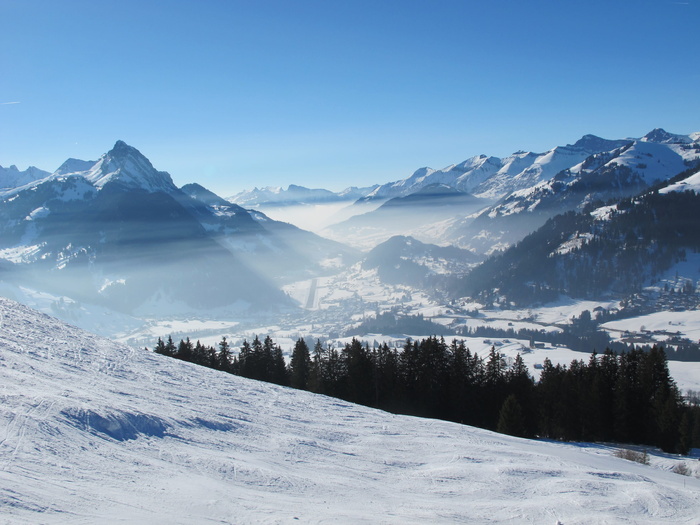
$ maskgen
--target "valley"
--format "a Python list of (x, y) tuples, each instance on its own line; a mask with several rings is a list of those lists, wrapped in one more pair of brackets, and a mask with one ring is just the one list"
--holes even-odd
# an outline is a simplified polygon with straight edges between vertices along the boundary
[[(664, 344), (673, 362), (674, 349), (697, 346), (700, 267), (693, 239), (653, 273), (640, 273), (634, 288), (587, 287), (551, 289), (542, 276), (517, 270), (528, 258), (541, 257), (535, 267), (545, 268), (553, 256), (578, 260), (616, 214), (622, 215), (622, 199), (669, 180), (661, 194), (668, 199), (693, 186), (693, 163), (700, 162), (699, 137), (675, 135), (656, 129), (640, 139), (608, 140), (588, 135), (576, 142), (541, 154), (519, 152), (505, 159), (479, 156), (441, 170), (421, 168), (405, 180), (335, 193), (296, 186), (243, 192), (226, 200), (195, 183), (176, 189), (167, 173), (158, 172), (138, 150), (120, 141), (96, 162), (70, 159), (53, 174), (37, 170), (25, 173), (7, 171), (3, 196), (4, 240), (0, 253), (6, 263), (0, 284), (2, 294), (89, 330), (138, 347), (151, 347), (157, 338), (169, 335), (215, 344), (225, 335), (235, 348), (258, 335), (272, 337), (289, 357), (294, 342), (301, 337), (339, 346), (352, 337), (399, 346), (407, 340), (436, 335), (466, 340), (474, 352), (487, 353), (494, 341), (513, 340), (500, 346), (504, 355), (526, 353), (529, 369), (536, 378), (544, 354), (564, 365), (595, 348), (569, 348), (561, 344), (530, 348), (534, 335), (518, 339), (518, 333), (568, 334), (584, 313), (611, 343)], [(81, 202), (101, 208), (96, 236), (80, 229), (88, 211)], [(558, 221), (573, 231), (539, 229), (541, 224), (564, 212), (577, 213), (576, 223)], [(522, 296), (522, 280), (542, 281), (540, 295)], [(376, 322), (387, 317), (401, 321), (401, 332)], [(486, 272), (498, 268), (501, 259), (511, 266), (495, 278)], [(518, 253), (523, 237), (533, 238), (524, 256)], [(681, 388), (694, 390), (700, 381), (686, 379)], [(473, 333), (492, 333), (503, 337), (473, 337)], [(144, 238), (144, 228), (154, 233)]]

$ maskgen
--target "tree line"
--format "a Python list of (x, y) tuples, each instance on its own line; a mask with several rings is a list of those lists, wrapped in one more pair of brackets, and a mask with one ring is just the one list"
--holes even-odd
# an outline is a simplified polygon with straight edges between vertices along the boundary
[[(697, 227), (700, 216), (700, 196), (693, 191), (662, 193), (651, 191), (640, 197), (621, 199), (611, 208), (608, 220), (600, 221), (591, 215), (593, 205), (586, 207), (582, 212), (570, 211), (550, 219), (539, 229), (523, 238), (519, 243), (491, 257), (473, 269), (454, 286), (455, 297), (470, 296), (487, 305), (505, 296), (508, 303), (522, 306), (555, 300), (561, 294), (578, 298), (598, 297), (611, 291), (626, 295), (640, 292), (644, 283), (653, 282), (661, 276), (674, 264), (684, 259), (687, 253), (700, 251), (700, 231)], [(581, 239), (579, 245), (568, 250), (560, 250), (562, 244), (577, 238)]]
[(518, 436), (575, 441), (611, 441), (656, 446), (668, 452), (687, 453), (691, 447), (700, 447), (700, 405), (685, 402), (669, 373), (665, 351), (657, 346), (645, 350), (637, 348), (619, 354), (608, 349), (601, 355), (593, 353), (587, 361), (573, 360), (569, 366), (555, 365), (545, 358), (539, 381), (535, 381), (520, 355), (507, 361), (493, 346), (485, 358), (471, 352), (462, 341), (447, 342), (435, 336), (420, 340), (407, 340), (402, 348), (390, 348), (386, 343), (372, 347), (355, 339), (339, 348), (317, 341), (311, 350), (303, 338), (296, 341), (288, 364), (281, 349), (268, 335), (262, 342), (256, 335), (252, 343), (244, 341), (236, 356), (224, 336), (216, 348), (186, 339), (175, 345), (170, 336), (165, 342), (160, 337), (153, 351), (161, 354), (249, 378), (319, 393), (391, 412), (448, 420)]

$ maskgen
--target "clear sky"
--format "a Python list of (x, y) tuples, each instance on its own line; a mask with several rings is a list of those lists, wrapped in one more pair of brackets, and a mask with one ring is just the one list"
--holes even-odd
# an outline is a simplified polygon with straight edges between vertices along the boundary
[(141, 150), (158, 169), (169, 171), (178, 185), (196, 181), (225, 197), (246, 188), (295, 184), (336, 190), (405, 178), (422, 165), (441, 168), (479, 154), (505, 156), (517, 150), (543, 151), (590, 133), (609, 138), (640, 136), (658, 126), (679, 134), (700, 131), (700, 0), (493, 0), (487, 1), (417, 0), (0, 0), (0, 165), (35, 166), (53, 172), (67, 157), (95, 160), (119, 139)]

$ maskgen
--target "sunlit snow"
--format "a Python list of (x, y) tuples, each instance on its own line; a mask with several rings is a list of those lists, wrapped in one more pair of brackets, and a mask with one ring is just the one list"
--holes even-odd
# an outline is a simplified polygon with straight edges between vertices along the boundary
[(0, 298), (0, 393), (0, 503), (3, 523), (289, 523), (293, 522), (478, 523), (696, 523), (700, 510), (700, 480), (670, 472), (683, 458), (653, 454), (650, 466), (615, 458), (610, 446), (529, 441), (447, 422), (394, 415), (333, 399), (240, 378), (124, 346), (79, 330)]

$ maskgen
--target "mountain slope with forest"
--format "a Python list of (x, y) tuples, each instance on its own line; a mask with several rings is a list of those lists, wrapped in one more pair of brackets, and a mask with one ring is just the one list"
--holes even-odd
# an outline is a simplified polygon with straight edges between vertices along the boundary
[[(640, 292), (643, 286), (653, 284), (673, 263), (683, 260), (689, 252), (700, 252), (700, 195), (694, 191), (669, 191), (657, 188), (638, 197), (622, 199), (615, 204), (602, 207), (590, 207), (582, 212), (569, 212), (552, 218), (542, 227), (506, 251), (487, 260), (464, 277), (460, 293), (485, 300), (521, 305), (552, 300), (561, 294), (581, 298), (599, 297), (610, 294), (624, 296)], [(695, 170), (690, 170), (665, 184), (684, 190), (683, 181), (696, 179)]]

